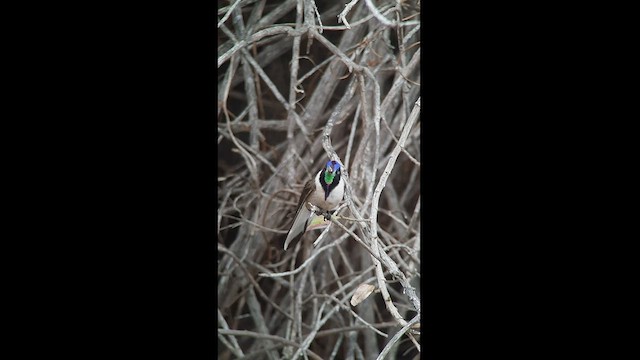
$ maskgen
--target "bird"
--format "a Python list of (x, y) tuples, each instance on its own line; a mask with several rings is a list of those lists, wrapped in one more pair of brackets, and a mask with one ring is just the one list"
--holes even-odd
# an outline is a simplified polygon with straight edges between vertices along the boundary
[(330, 219), (332, 211), (336, 209), (343, 197), (345, 184), (343, 179), (341, 179), (341, 166), (337, 161), (331, 160), (326, 163), (326, 166), (317, 173), (315, 177), (309, 180), (305, 185), (299, 199), (294, 221), (287, 235), (284, 245), (284, 250), (286, 251), (291, 242), (298, 239), (304, 234), (306, 230), (313, 212), (310, 204), (315, 206), (324, 212), (325, 219)]

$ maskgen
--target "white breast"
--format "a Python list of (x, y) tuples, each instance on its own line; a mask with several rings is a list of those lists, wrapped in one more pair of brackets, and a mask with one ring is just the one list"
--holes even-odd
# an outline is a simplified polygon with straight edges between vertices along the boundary
[(310, 197), (308, 201), (324, 210), (332, 210), (336, 208), (339, 204), (343, 197), (344, 193), (344, 181), (345, 180), (341, 179), (337, 186), (332, 190), (329, 196), (325, 201), (324, 196), (324, 190), (321, 185), (319, 179), (321, 171), (315, 176), (315, 186), (316, 186), (315, 190)]

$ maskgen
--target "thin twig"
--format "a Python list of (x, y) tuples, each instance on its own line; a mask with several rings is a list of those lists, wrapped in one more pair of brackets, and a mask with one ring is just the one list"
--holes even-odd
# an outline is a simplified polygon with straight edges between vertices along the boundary
[[(374, 327), (374, 326), (363, 319), (354, 311), (342, 301), (332, 295), (319, 295), (319, 297), (326, 297), (330, 299), (336, 303), (342, 308), (347, 311), (348, 311), (353, 315), (355, 319), (364, 324), (367, 328), (371, 330), (377, 334), (384, 337), (388, 337), (388, 335), (380, 331)], [(347, 299), (345, 296), (345, 300)]]
[[(267, 334), (263, 334), (249, 331), (245, 330), (234, 330), (218, 329), (218, 333), (226, 335), (244, 336), (275, 341), (280, 342), (284, 344), (300, 348), (301, 346), (300, 344), (286, 339), (281, 337)], [(305, 349), (309, 356), (315, 359), (322, 360), (320, 356), (311, 351), (312, 350)]]
[(245, 273), (253, 285), (258, 291), (258, 292), (263, 299), (268, 302), (276, 309), (282, 314), (289, 318), (293, 320), (290, 314), (289, 314), (283, 310), (268, 297), (257, 283), (253, 278), (246, 267), (243, 265), (241, 260), (234, 254), (218, 243), (218, 250), (227, 254), (231, 256), (240, 266), (240, 267)]
[[(293, 145), (292, 138), (293, 140), (293, 135), (294, 123), (296, 120), (293, 113), (296, 111), (296, 100), (298, 92), (303, 93), (305, 92), (297, 88), (298, 84), (297, 81), (299, 65), (299, 56), (301, 35), (297, 35), (293, 37), (292, 52), (292, 56), (290, 64), (290, 79), (289, 98), (288, 121), (287, 138), (289, 141), (289, 153)], [(302, 27), (302, 16), (303, 18), (302, 9), (302, 0), (298, 0), (296, 8), (296, 30), (299, 31)]]
[[(413, 110), (406, 123), (398, 143), (392, 152), (392, 156), (387, 165), (379, 181), (375, 191), (371, 209), (372, 216), (371, 227), (371, 234), (374, 244), (373, 249), (377, 249), (377, 211), (379, 198), (381, 193), (392, 170), (396, 160), (400, 152), (400, 148), (406, 139), (413, 125), (417, 119), (420, 111), (420, 97), (416, 102)], [(390, 259), (386, 253), (382, 252), (380, 255), (382, 259), (389, 260), (385, 262), (386, 267), (391, 271), (393, 275), (399, 277), (405, 292), (412, 302), (419, 313), (420, 310), (420, 302), (415, 293), (414, 289), (408, 282), (402, 273), (397, 269), (397, 265)]]
[(343, 224), (338, 221), (333, 222), (344, 230), (350, 235), (361, 245), (371, 254), (371, 256), (380, 261), (379, 255), (375, 253), (373, 249), (362, 240), (354, 233), (350, 230), (346, 228)]
[[(237, 356), (244, 356), (244, 354), (237, 341), (235, 337), (234, 336), (230, 336), (230, 340), (231, 344), (230, 343), (229, 349)], [(228, 324), (224, 318), (219, 308), (217, 310), (218, 322), (222, 327), (223, 329), (228, 330), (229, 328)]]
[[(248, 293), (247, 299), (247, 303), (252, 319), (256, 325), (257, 329), (264, 334), (269, 334), (269, 330), (266, 325), (261, 309), (260, 305), (257, 299), (254, 291), (252, 287), (250, 287)], [(267, 350), (267, 355), (270, 359), (275, 360), (280, 357), (275, 353)], [(267, 345), (271, 345), (271, 342), (267, 340)]]
[(347, 29), (351, 29), (351, 25), (347, 22), (346, 16), (350, 11), (353, 6), (355, 6), (359, 0), (352, 0), (352, 1), (346, 4), (344, 9), (338, 16), (338, 23), (342, 22), (345, 26)]
[(232, 48), (228, 50), (222, 55), (218, 58), (217, 65), (218, 68), (228, 60), (232, 56), (238, 51), (245, 48), (249, 45), (258, 41), (265, 37), (277, 35), (282, 34), (286, 34), (292, 36), (300, 35), (306, 32), (305, 28), (298, 31), (288, 26), (275, 26), (273, 27), (267, 28), (259, 31), (253, 34), (249, 39), (237, 41)]
[(382, 360), (391, 349), (399, 340), (402, 336), (405, 333), (416, 323), (420, 320), (420, 314), (418, 314), (398, 331), (387, 344), (379, 355), (375, 360)]
[(370, 0), (365, 0), (366, 5), (370, 9), (372, 13), (383, 25), (391, 27), (407, 26), (416, 25), (420, 23), (419, 21), (411, 21), (401, 22), (391, 21), (385, 17), (380, 12)]
[[(334, 346), (334, 347), (329, 358), (329, 360), (333, 360), (336, 356), (339, 348), (342, 343), (344, 337), (343, 334), (340, 334), (340, 335)], [(320, 335), (320, 332), (319, 332), (317, 337), (321, 336)]]
[(218, 23), (217, 27), (220, 28), (222, 25), (229, 17), (232, 13), (232, 12), (235, 8), (242, 0), (236, 0), (229, 8), (227, 12), (223, 17)]

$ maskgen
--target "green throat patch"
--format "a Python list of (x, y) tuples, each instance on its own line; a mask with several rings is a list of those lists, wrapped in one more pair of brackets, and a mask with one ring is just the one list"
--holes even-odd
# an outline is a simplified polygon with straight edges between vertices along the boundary
[(333, 172), (325, 171), (325, 173), (324, 177), (325, 183), (330, 184), (333, 182), (335, 175), (335, 173)]

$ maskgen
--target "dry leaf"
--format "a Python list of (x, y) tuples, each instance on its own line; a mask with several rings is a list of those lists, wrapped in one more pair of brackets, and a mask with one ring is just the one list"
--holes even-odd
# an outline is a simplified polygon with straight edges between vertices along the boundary
[(352, 306), (355, 306), (362, 302), (365, 299), (374, 291), (375, 287), (374, 285), (373, 285), (365, 283), (359, 285), (351, 299), (350, 302)]

